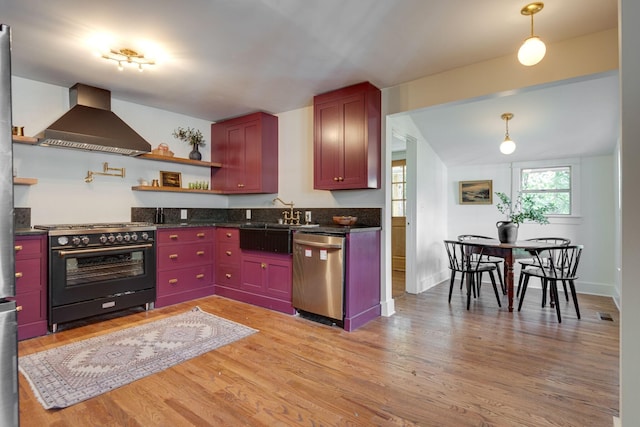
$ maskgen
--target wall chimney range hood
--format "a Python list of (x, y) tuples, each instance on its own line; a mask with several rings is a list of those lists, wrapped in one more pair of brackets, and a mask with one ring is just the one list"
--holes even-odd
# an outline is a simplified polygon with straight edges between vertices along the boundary
[(151, 145), (114, 113), (111, 110), (111, 95), (110, 91), (78, 83), (69, 89), (70, 110), (38, 135), (39, 145), (53, 146), (136, 156), (151, 151)]

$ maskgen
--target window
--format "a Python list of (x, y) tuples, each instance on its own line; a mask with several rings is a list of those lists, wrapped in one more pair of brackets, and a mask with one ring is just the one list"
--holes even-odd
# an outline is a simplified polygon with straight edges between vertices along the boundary
[(572, 171), (570, 166), (562, 166), (560, 167), (536, 168), (522, 168), (520, 175), (520, 190), (522, 194), (530, 194), (534, 199), (544, 203), (553, 203), (556, 209), (549, 214), (552, 215), (572, 215)]
[(396, 160), (392, 162), (392, 193), (391, 195), (392, 199), (391, 203), (392, 205), (392, 217), (402, 217), (406, 216), (406, 160)]

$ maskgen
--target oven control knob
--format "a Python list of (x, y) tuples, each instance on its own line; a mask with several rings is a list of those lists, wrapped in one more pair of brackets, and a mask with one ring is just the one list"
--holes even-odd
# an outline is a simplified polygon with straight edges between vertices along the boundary
[(104, 234), (99, 237), (99, 239), (100, 243), (105, 244), (107, 242), (107, 238)]
[(132, 241), (136, 241), (138, 240), (138, 236), (135, 232), (131, 234), (131, 239)]
[(122, 242), (123, 240), (123, 236), (121, 234), (117, 234), (116, 238), (117, 242)]
[(131, 239), (131, 237), (128, 233), (124, 235), (123, 238), (125, 242), (129, 242)]
[(58, 238), (58, 244), (62, 246), (64, 246), (68, 244), (69, 242), (69, 240), (67, 236), (61, 236), (59, 237)]
[(110, 234), (107, 239), (108, 239), (108, 242), (113, 243), (115, 240), (115, 236), (112, 234)]
[(79, 237), (76, 236), (72, 238), (72, 243), (74, 246), (78, 246), (79, 245), (81, 241)]
[(84, 236), (81, 238), (82, 244), (87, 245), (88, 245), (88, 244), (90, 240), (88, 236)]
[(148, 240), (149, 238), (149, 237), (148, 233), (144, 232), (143, 232), (141, 236), (142, 238), (142, 240)]

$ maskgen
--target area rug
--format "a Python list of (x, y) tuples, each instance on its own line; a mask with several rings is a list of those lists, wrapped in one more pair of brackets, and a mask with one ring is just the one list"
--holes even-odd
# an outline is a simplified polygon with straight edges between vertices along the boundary
[(29, 382), (37, 398), (46, 409), (63, 408), (96, 396), (162, 370), (255, 333), (255, 329), (209, 314), (196, 307), (188, 312), (126, 329), (25, 356), (19, 357), (19, 370)]

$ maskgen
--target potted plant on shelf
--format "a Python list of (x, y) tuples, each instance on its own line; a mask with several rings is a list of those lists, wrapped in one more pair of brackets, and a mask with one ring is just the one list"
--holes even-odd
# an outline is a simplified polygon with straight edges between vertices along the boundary
[(201, 160), (202, 156), (198, 149), (200, 146), (204, 146), (205, 144), (203, 135), (200, 130), (194, 129), (190, 127), (185, 128), (179, 127), (171, 134), (176, 138), (185, 142), (186, 142), (192, 146), (192, 150), (189, 154), (189, 159), (196, 160)]
[(543, 204), (536, 202), (532, 195), (519, 193), (514, 202), (505, 193), (499, 192), (495, 192), (500, 200), (496, 205), (497, 209), (503, 214), (507, 215), (508, 221), (498, 221), (496, 225), (498, 229), (498, 236), (501, 243), (514, 243), (517, 239), (517, 233), (520, 224), (527, 220), (541, 224), (548, 224), (549, 221), (546, 215), (555, 209), (555, 205), (551, 203)]

